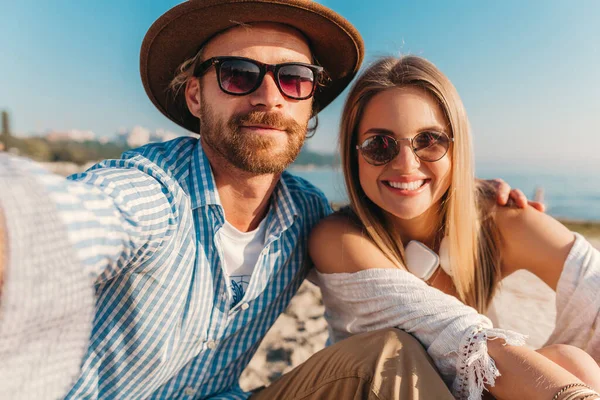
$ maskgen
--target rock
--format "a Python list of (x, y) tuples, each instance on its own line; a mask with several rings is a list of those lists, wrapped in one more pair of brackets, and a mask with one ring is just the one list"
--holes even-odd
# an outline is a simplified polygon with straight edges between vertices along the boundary
[(266, 362), (283, 362), (291, 365), (291, 359), (292, 349), (286, 349), (282, 347), (278, 347), (276, 348), (271, 348), (266, 351)]
[(251, 361), (240, 378), (240, 385), (243, 389), (248, 391), (261, 386), (267, 385), (306, 360), (315, 353), (323, 348), (328, 337), (327, 325), (323, 317), (324, 309), (319, 288), (309, 282), (305, 281), (286, 310), (277, 320), (265, 337)]

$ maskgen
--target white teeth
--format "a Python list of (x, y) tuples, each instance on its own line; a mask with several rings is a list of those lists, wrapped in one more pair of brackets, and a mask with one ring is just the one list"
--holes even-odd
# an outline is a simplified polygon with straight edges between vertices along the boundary
[(423, 180), (417, 180), (419, 181), (407, 182), (396, 182), (388, 181), (389, 186), (390, 186), (397, 189), (410, 190), (415, 190), (419, 188), (423, 185), (425, 181)]

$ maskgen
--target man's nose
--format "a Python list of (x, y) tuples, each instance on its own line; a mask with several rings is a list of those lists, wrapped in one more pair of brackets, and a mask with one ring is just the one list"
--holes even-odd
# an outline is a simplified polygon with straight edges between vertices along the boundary
[(264, 77), (258, 89), (250, 94), (251, 98), (250, 100), (252, 105), (256, 107), (263, 107), (267, 109), (281, 108), (286, 100), (280, 91), (275, 80), (275, 77), (272, 72), (267, 72)]

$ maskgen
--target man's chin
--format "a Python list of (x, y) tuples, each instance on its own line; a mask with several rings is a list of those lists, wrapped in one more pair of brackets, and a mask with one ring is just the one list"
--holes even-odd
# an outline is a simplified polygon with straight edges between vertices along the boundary
[(270, 149), (266, 149), (262, 148), (251, 152), (247, 152), (245, 157), (238, 159), (239, 163), (234, 163), (241, 169), (248, 172), (260, 174), (281, 173), (294, 161), (297, 155), (284, 152), (277, 152)]
[(242, 146), (246, 149), (250, 150), (251, 149), (256, 152), (262, 150), (270, 152), (282, 153), (286, 151), (290, 145), (290, 141), (288, 136), (284, 134), (269, 135), (253, 134), (243, 140)]
[(276, 174), (282, 172), (294, 161), (287, 158), (282, 157), (278, 158), (271, 156), (267, 159), (263, 158), (254, 157), (248, 160), (247, 161), (244, 166), (246, 171), (254, 173), (263, 174), (267, 174), (272, 173)]
[(271, 163), (267, 164), (255, 163), (246, 163), (244, 164), (237, 165), (238, 168), (243, 171), (248, 173), (257, 175), (278, 174), (282, 173), (288, 165), (283, 164), (279, 164)]

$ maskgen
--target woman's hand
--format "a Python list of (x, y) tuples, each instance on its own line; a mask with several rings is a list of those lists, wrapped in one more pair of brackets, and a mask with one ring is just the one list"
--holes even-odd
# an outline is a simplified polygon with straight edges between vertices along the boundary
[(510, 185), (500, 178), (485, 181), (488, 182), (495, 188), (497, 204), (503, 206), (510, 204), (515, 204), (519, 208), (524, 208), (529, 205), (541, 212), (545, 212), (545, 206), (543, 203), (535, 201), (529, 201), (523, 192), (519, 189), (511, 189)]

